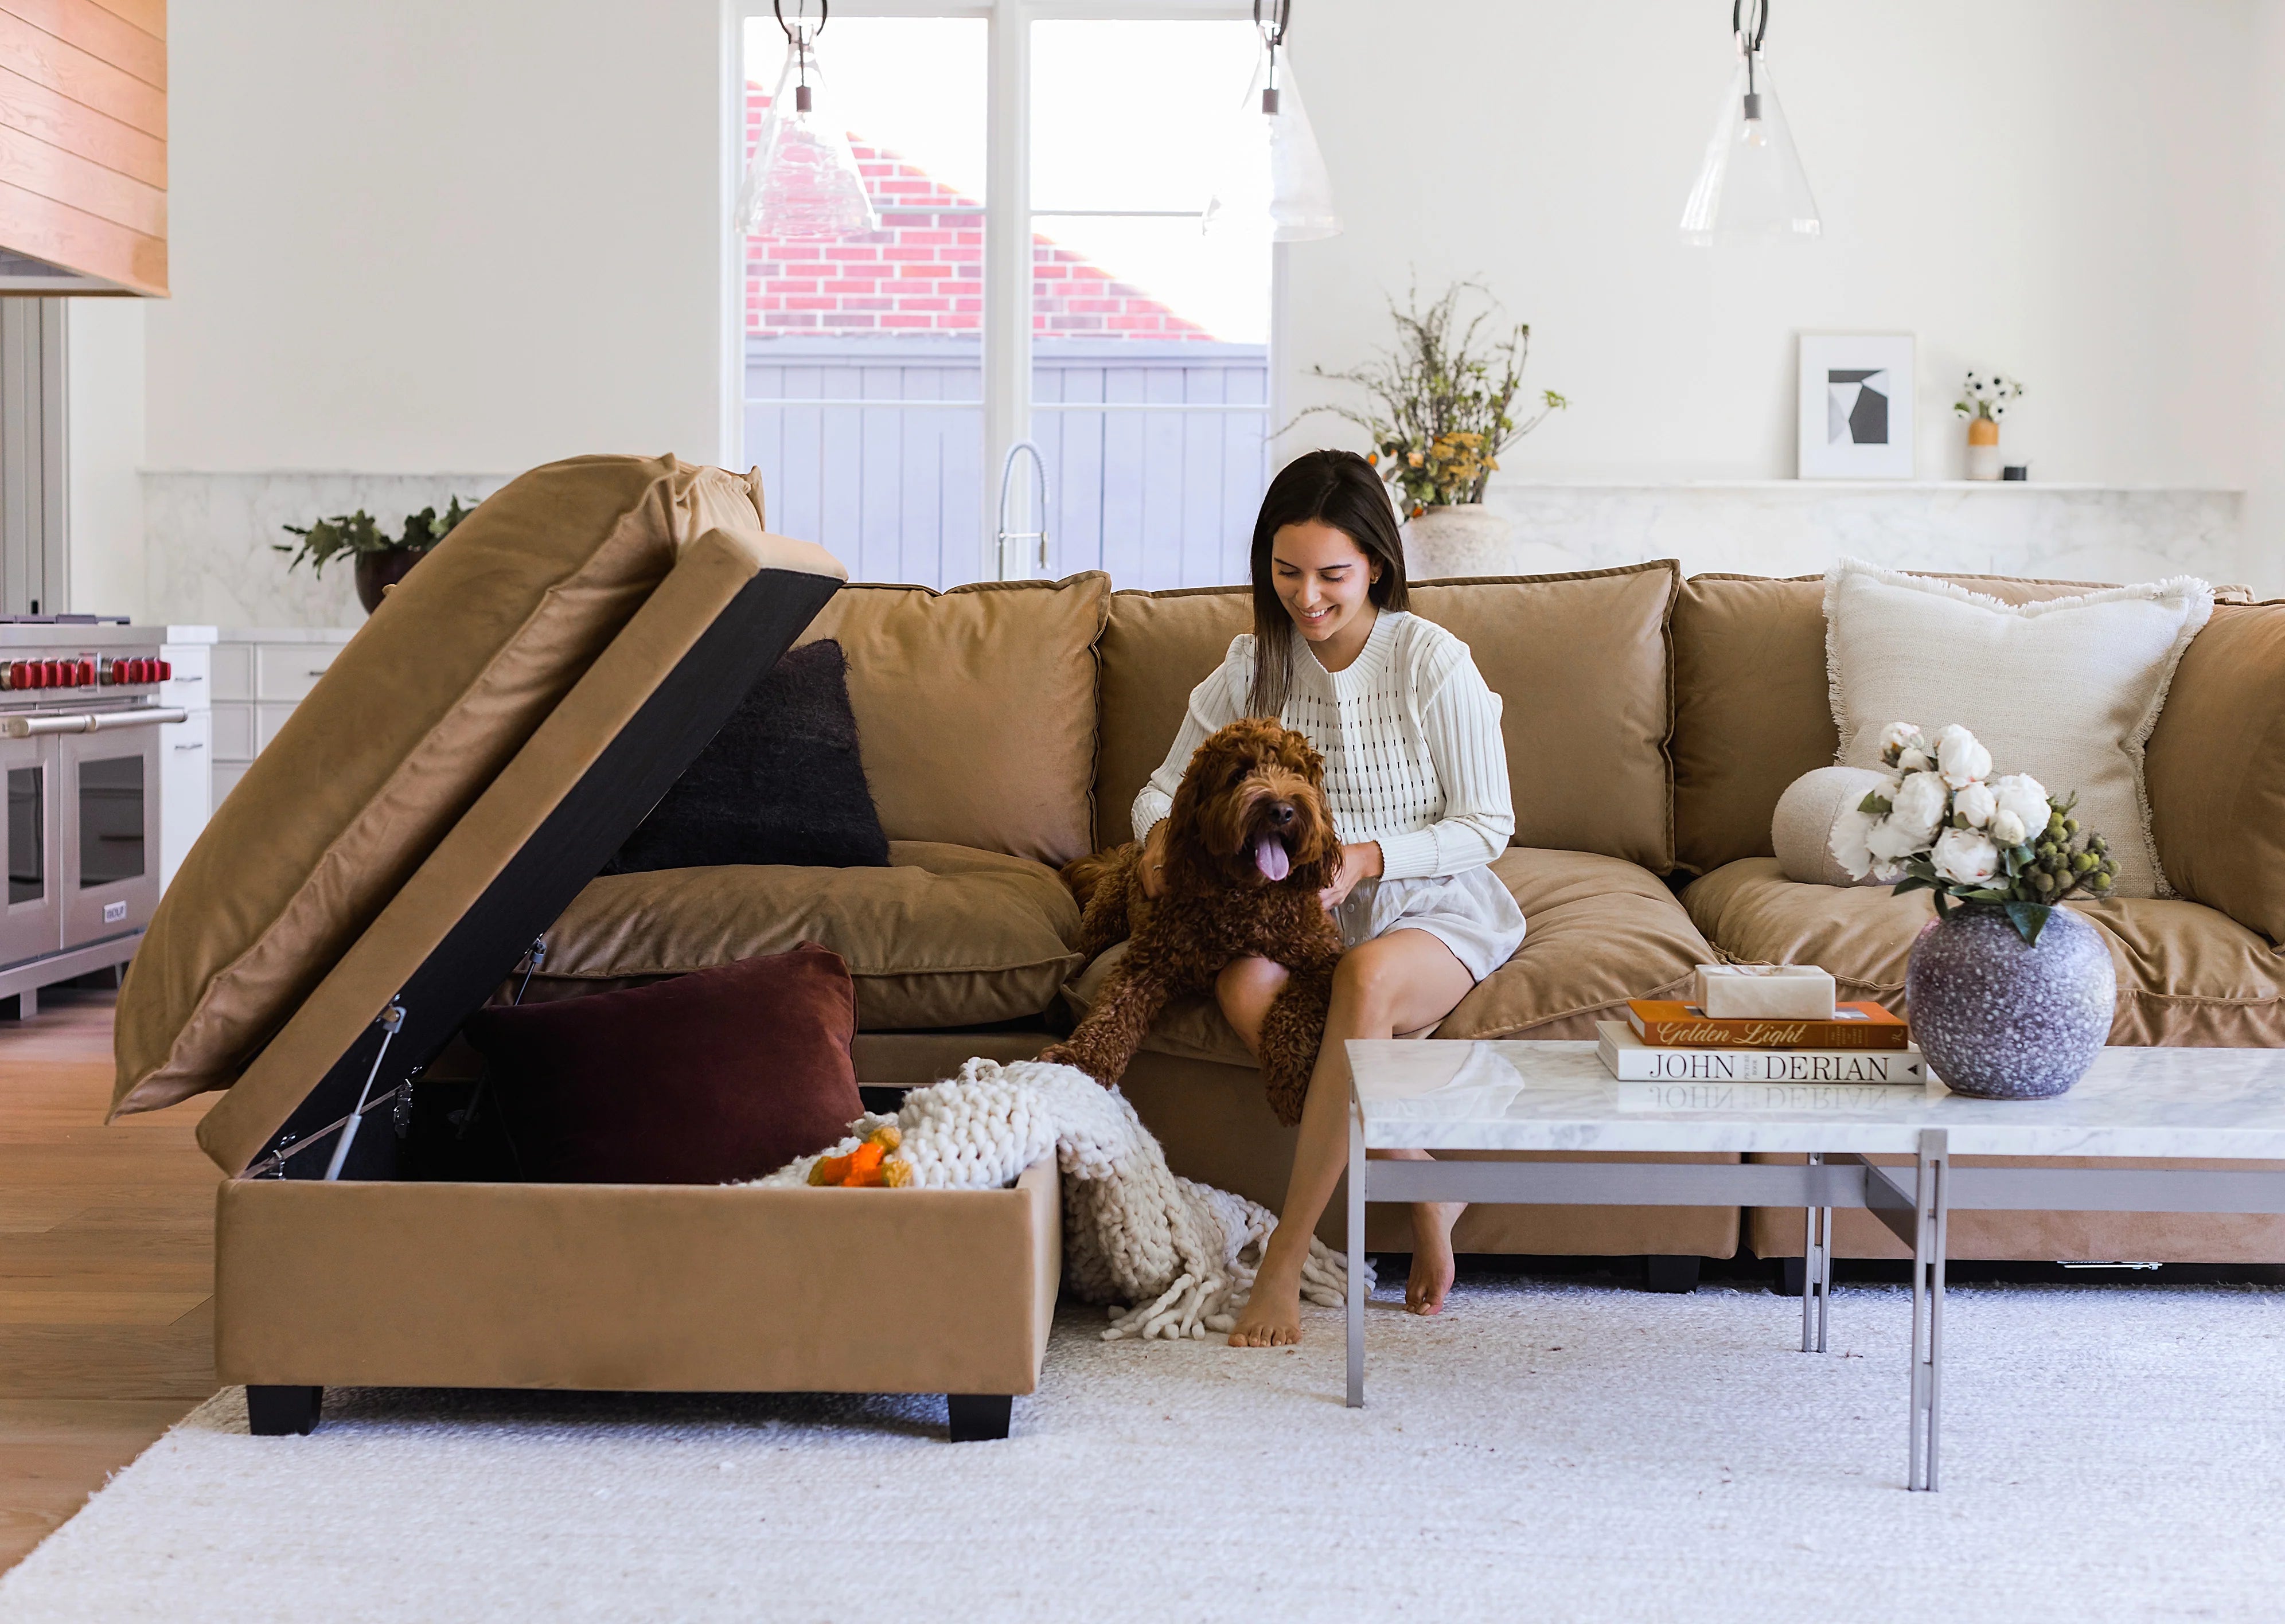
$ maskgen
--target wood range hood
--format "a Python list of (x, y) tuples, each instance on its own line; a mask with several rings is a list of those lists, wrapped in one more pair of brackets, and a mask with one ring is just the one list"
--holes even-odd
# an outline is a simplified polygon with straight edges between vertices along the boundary
[(0, 294), (108, 294), (163, 296), (168, 293), (165, 0), (0, 0)]

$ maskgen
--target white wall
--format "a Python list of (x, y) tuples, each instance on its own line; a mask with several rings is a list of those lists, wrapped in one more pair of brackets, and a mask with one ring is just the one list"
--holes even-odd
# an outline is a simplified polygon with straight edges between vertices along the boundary
[[(1729, 71), (1726, 7), (1704, 0), (1303, 0), (1293, 51), (1349, 225), (1346, 236), (1292, 249), (1291, 401), (1318, 399), (1307, 366), (1354, 363), (1385, 334), (1384, 294), (1480, 275), (1535, 333), (1530, 382), (1564, 389), (1576, 404), (1510, 455), (1505, 481), (1784, 478), (1793, 472), (1794, 334), (1801, 329), (1913, 329), (1921, 339), (1922, 478), (1956, 475), (1960, 439), (1949, 391), (1969, 365), (2020, 373), (2033, 388), (2006, 443), (2044, 481), (2246, 488), (2258, 583), (2285, 589), (2275, 542), (2285, 511), (2285, 0), (2148, 4), (2145, 0), (1800, 0), (1778, 7), (1770, 54), (1829, 233), (1807, 249), (1692, 250), (1673, 229)], [(727, 458), (720, 12), (714, 0), (407, 0), (384, 7), (241, 0), (181, 8), (172, 21), (172, 300), (147, 307), (147, 468), (199, 475), (507, 473), (556, 456), (605, 448)], [(178, 593), (211, 530), (152, 528), (153, 614), (220, 616), (249, 598)], [(226, 538), (259, 569), (267, 535)], [(1314, 419), (1301, 436), (1339, 443), (1341, 425)], [(98, 572), (136, 568), (128, 541)]]
[(2270, 595), (2285, 596), (2285, 0), (2259, 0), (2251, 62), (2256, 86), (2254, 146), (2257, 177), (2249, 203), (2254, 236), (2256, 388), (2251, 414), (2254, 455), (2243, 525), (2249, 578)]
[(567, 454), (605, 451), (720, 457), (723, 184), (718, 9), (712, 0), (396, 0), (387, 4), (236, 0), (178, 7), (170, 18), (170, 299), (149, 309), (149, 466), (168, 470), (512, 471)]
[(144, 385), (146, 301), (124, 298), (81, 298), (69, 301), (66, 318), (69, 577), (67, 609), (75, 611), (145, 616), (145, 520), (139, 471), (145, 461), (145, 400)]
[(1562, 389), (1574, 403), (1506, 459), (1509, 479), (1776, 479), (1794, 474), (1795, 333), (1803, 330), (1908, 330), (1920, 334), (1920, 478), (1959, 478), (1963, 432), (1948, 406), (1968, 366), (2022, 374), (2032, 392), (2006, 426), (2006, 452), (2049, 481), (2242, 486), (2251, 475), (2255, 284), (2246, 224), (2256, 179), (2250, 140), (2258, 87), (2273, 101), (2280, 78), (2257, 79), (2254, 4), (2148, 4), (2136, 0), (1937, 0), (1912, 4), (1804, 0), (1776, 8), (1768, 55), (1826, 224), (1818, 245), (1708, 250), (1684, 246), (1674, 229), (1733, 62), (1725, 8), (1711, 0), (1411, 0), (1398, 28), (1378, 0), (1309, 0), (1294, 27), (1294, 56), (1348, 224), (1345, 236), (1292, 249), (1293, 401), (1323, 398), (1306, 365), (1357, 361), (1386, 332), (1383, 295), (1478, 276), (1535, 332), (1530, 383)]

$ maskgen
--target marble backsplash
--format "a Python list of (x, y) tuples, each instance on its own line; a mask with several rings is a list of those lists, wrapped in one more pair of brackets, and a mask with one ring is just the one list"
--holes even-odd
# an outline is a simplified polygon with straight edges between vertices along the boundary
[(338, 561), (317, 577), (306, 563), (288, 569), (288, 556), (271, 548), (297, 541), (281, 527), (363, 508), (395, 533), (406, 514), (433, 505), (442, 510), (453, 496), (481, 499), (513, 477), (499, 474), (387, 475), (321, 472), (209, 473), (145, 471), (142, 475), (145, 552), (145, 619), (157, 624), (208, 624), (229, 627), (355, 627), (364, 621), (348, 560)]
[[(2257, 557), (2242, 535), (2241, 492), (2209, 490), (2101, 488), (2035, 484), (1879, 484), (1783, 481), (1702, 484), (1498, 484), (1488, 501), (1514, 523), (1519, 572), (1538, 573), (1598, 569), (1663, 557), (1679, 558), (1686, 574), (1724, 572), (1778, 576), (1820, 573), (1842, 553), (1892, 568), (2125, 582), (2189, 572), (2221, 584), (2248, 581), (2265, 594), (2285, 591), (2285, 559)], [(294, 540), (280, 527), (363, 506), (393, 529), (408, 512), (494, 491), (511, 476), (499, 474), (221, 473), (147, 472), (142, 475), (145, 527), (146, 617), (154, 622), (241, 626), (355, 626), (364, 620), (345, 562), (318, 578), (271, 546)]]
[(2266, 592), (2285, 592), (2285, 558), (2254, 559), (2242, 533), (2242, 493), (2212, 490), (2105, 488), (2008, 482), (1902, 484), (1781, 481), (1757, 482), (1649, 485), (1495, 484), (1488, 503), (1512, 522), (1520, 573), (1607, 568), (1665, 556), (1680, 560), (1684, 574), (1731, 573), (1784, 577), (1821, 573), (1842, 554), (1895, 569), (2125, 583), (2192, 573), (2218, 585), (2249, 582)]

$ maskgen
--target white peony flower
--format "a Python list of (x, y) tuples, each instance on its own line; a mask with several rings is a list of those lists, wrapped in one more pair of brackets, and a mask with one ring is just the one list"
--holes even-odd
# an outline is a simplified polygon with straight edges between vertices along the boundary
[(2051, 814), (2048, 792), (2039, 781), (2027, 774), (2014, 773), (1991, 780), (1991, 786), (1998, 811), (2014, 813), (2029, 837), (2035, 837), (2047, 827)]
[(1938, 874), (1946, 880), (1959, 885), (1982, 885), (1990, 883), (1998, 871), (2000, 861), (1998, 848), (1990, 836), (1975, 829), (1948, 828), (1936, 839), (1932, 853), (1932, 862)]
[(1921, 750), (1926, 747), (1919, 727), (1908, 722), (1892, 722), (1884, 727), (1880, 736), (1880, 754), (1883, 762), (1894, 765), (1906, 749)]
[(2014, 811), (2001, 807), (1992, 814), (1987, 831), (1997, 844), (2003, 848), (2011, 848), (2023, 844), (2027, 838), (2027, 832), (2021, 820)]
[(1876, 816), (1852, 807), (1841, 812), (1835, 821), (1828, 840), (1828, 851), (1836, 863), (1854, 879), (1863, 881), (1881, 865), (1869, 846), (1869, 836), (1877, 825)]
[(1943, 780), (1935, 773), (1920, 772), (1906, 775), (1891, 796), (1892, 811), (1887, 822), (1893, 829), (1892, 843), (1903, 843), (1899, 855), (1924, 851), (1934, 839), (1946, 815), (1948, 797)]
[(1952, 811), (1955, 816), (1964, 816), (1971, 827), (1981, 828), (1989, 825), (1996, 810), (1996, 799), (1991, 788), (1978, 781), (1956, 790), (1952, 801)]
[(1938, 770), (1947, 784), (1956, 790), (1988, 776), (1993, 764), (1989, 752), (1967, 728), (1956, 724), (1946, 726), (1938, 735), (1936, 747)]
[(1936, 765), (1935, 758), (1923, 748), (1911, 747), (1904, 749), (1894, 765), (1902, 772), (1933, 772)]

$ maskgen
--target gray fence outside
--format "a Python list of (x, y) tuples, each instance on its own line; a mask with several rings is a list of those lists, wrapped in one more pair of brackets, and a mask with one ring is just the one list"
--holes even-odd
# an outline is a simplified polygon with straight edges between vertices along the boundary
[[(1033, 438), (1045, 452), (1051, 490), (1049, 576), (1103, 569), (1121, 588), (1208, 585), (1244, 580), (1254, 514), (1269, 473), (1267, 349), (1206, 341), (1035, 340)], [(825, 545), (860, 579), (949, 586), (989, 575), (981, 503), (987, 479), (995, 496), (1000, 470), (981, 467), (980, 347), (974, 338), (749, 338), (746, 373), (747, 459), (760, 467), (773, 530)]]

